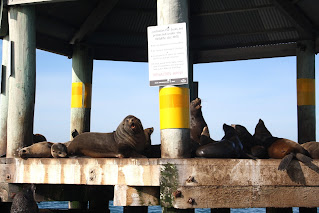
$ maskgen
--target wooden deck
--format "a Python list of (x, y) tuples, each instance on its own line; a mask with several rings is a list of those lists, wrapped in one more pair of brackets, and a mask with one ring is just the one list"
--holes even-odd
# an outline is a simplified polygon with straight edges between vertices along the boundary
[[(37, 183), (37, 200), (88, 200), (97, 195), (96, 191), (103, 191), (104, 196), (114, 200), (114, 205), (123, 206), (146, 206), (153, 205), (172, 206), (176, 208), (242, 208), (265, 207), (319, 207), (319, 160), (313, 160), (312, 169), (294, 160), (288, 171), (277, 171), (280, 160), (269, 159), (261, 160), (239, 159), (141, 159), (71, 158), (60, 159), (36, 158), (25, 160), (18, 158), (1, 158), (0, 163), (0, 197), (3, 202), (11, 202), (11, 193), (18, 189), (16, 184), (27, 183)], [(46, 196), (40, 196), (43, 191)]]

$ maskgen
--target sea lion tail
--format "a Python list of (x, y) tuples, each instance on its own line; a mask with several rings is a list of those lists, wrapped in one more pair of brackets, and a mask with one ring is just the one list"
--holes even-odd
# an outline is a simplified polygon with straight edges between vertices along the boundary
[(289, 153), (291, 154), (286, 155), (281, 161), (278, 167), (278, 170), (282, 171), (287, 170), (288, 167), (290, 163), (295, 155), (294, 153)]

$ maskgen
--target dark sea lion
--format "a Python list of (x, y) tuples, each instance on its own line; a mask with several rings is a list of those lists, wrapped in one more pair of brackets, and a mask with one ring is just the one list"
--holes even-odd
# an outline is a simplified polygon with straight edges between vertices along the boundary
[(64, 143), (54, 143), (53, 145), (52, 143), (51, 149), (51, 153), (52, 157), (57, 158), (63, 158), (67, 157), (68, 154), (67, 147)]
[(46, 137), (44, 135), (40, 134), (33, 134), (33, 143), (44, 142), (42, 141), (47, 141)]
[[(201, 146), (196, 150), (196, 154), (198, 157), (213, 158), (251, 158), (245, 153), (244, 153), (242, 144), (238, 137), (238, 136), (234, 128), (228, 125), (224, 124), (223, 127), (224, 133), (225, 131), (225, 136), (219, 141), (215, 141), (211, 139), (210, 140), (206, 145)], [(209, 138), (209, 134), (208, 136), (205, 132), (201, 136), (207, 139)], [(203, 131), (207, 129), (205, 128), (204, 127)]]
[(24, 159), (32, 157), (37, 158), (48, 158), (52, 157), (51, 154), (51, 146), (54, 144), (51, 142), (43, 141), (45, 142), (39, 142), (23, 148), (19, 150), (19, 157), (24, 158)]
[(278, 170), (287, 170), (290, 163), (293, 158), (296, 158), (307, 165), (312, 161), (311, 157), (308, 151), (306, 150), (298, 143), (288, 139), (282, 138), (273, 137), (272, 135), (266, 127), (263, 121), (260, 118), (259, 121), (255, 128), (254, 139), (258, 141), (258, 143), (266, 148), (269, 158), (282, 159), (281, 163), (279, 165)]
[(148, 142), (146, 139), (145, 133), (141, 121), (133, 115), (128, 115), (130, 116), (125, 117), (114, 132), (110, 133), (103, 133), (87, 132), (77, 135), (73, 140), (69, 142), (68, 149), (68, 156), (77, 156), (81, 155), (98, 158), (99, 157), (144, 157), (141, 153), (143, 152)]
[(36, 187), (32, 184), (26, 187), (21, 191), (14, 196), (11, 208), (10, 213), (38, 213), (39, 211), (37, 204), (34, 198), (35, 188)]
[(303, 144), (300, 145), (309, 152), (310, 156), (314, 159), (319, 159), (319, 143), (314, 141), (310, 141), (312, 142), (307, 142)]
[(200, 144), (201, 133), (202, 133), (204, 127), (207, 126), (207, 125), (203, 116), (202, 112), (201, 99), (199, 98), (197, 98), (191, 102), (190, 105), (190, 135), (192, 150), (196, 150), (200, 145), (202, 145), (204, 144)]
[(267, 150), (262, 146), (257, 144), (253, 136), (244, 126), (237, 124), (232, 124), (231, 126), (235, 129), (239, 138), (243, 145), (244, 152), (248, 153), (257, 158), (268, 158)]

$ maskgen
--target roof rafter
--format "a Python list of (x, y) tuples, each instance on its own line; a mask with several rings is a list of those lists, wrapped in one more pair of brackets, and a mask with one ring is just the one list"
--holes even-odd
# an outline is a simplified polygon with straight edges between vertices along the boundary
[(313, 39), (314, 37), (315, 28), (314, 27), (310, 20), (303, 14), (301, 10), (288, 0), (273, 0), (274, 5), (276, 5), (278, 9), (280, 9), (290, 20), (291, 21), (296, 24), (296, 26), (301, 35), (305, 39)]
[(7, 0), (7, 4), (10, 5), (26, 4), (33, 4), (48, 3), (55, 3), (60, 2), (71, 1), (75, 1), (73, 0)]
[(79, 29), (74, 35), (72, 39), (71, 39), (69, 43), (72, 44), (79, 42), (86, 36), (90, 33), (94, 32), (99, 25), (100, 25), (104, 18), (114, 7), (118, 1), (119, 0), (110, 0), (104, 1), (106, 0), (100, 0), (96, 8), (94, 8), (90, 15), (87, 18)]

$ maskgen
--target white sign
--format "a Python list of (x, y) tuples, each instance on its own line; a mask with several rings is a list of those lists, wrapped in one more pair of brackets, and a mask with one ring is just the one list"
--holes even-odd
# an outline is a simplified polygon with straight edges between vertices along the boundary
[(166, 25), (158, 26), (152, 26), (147, 28), (148, 36), (148, 54), (149, 72), (149, 76), (150, 86), (158, 86), (173, 85), (188, 84), (188, 59), (187, 42), (186, 23), (179, 23), (177, 24)]

